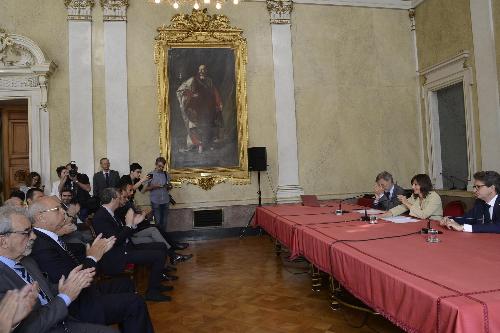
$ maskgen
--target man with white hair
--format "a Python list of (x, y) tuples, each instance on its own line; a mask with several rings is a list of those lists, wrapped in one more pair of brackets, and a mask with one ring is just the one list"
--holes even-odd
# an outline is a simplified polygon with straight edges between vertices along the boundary
[[(65, 221), (65, 211), (56, 197), (44, 197), (39, 199), (29, 207), (28, 214), (33, 224), (36, 237), (31, 255), (36, 261), (42, 270), (48, 274), (49, 281), (54, 283), (81, 263), (85, 268), (89, 267), (96, 268), (103, 255), (112, 248), (116, 241), (115, 237), (104, 238), (99, 234), (92, 244), (86, 248), (81, 244), (66, 244), (61, 237), (66, 230), (65, 225), (75, 226), (71, 222)], [(119, 324), (123, 333), (133, 333), (137, 332), (148, 333), (154, 332), (145, 303), (142, 298), (134, 293), (134, 286), (129, 277), (100, 281), (84, 289), (77, 299), (69, 308), (71, 315), (83, 321), (99, 324)]]
[(0, 208), (0, 298), (4, 297), (8, 290), (24, 288), (29, 283), (38, 294), (38, 298), (31, 313), (17, 325), (16, 332), (23, 333), (42, 333), (46, 332), (57, 333), (71, 332), (76, 333), (88, 333), (92, 332), (105, 333), (117, 332), (112, 328), (104, 326), (78, 322), (68, 316), (68, 307), (78, 296), (83, 288), (89, 286), (95, 273), (94, 268), (82, 269), (81, 265), (73, 269), (67, 276), (63, 276), (58, 282), (57, 290), (51, 286), (45, 278), (34, 260), (28, 256), (31, 252), (34, 241), (36, 237), (24, 209), (13, 207), (5, 206)]

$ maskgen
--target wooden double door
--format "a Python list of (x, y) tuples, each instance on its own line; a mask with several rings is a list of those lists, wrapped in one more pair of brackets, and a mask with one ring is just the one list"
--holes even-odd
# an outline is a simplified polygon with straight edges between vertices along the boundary
[(1, 166), (2, 202), (8, 198), (12, 190), (18, 187), (18, 183), (13, 175), (19, 170), (24, 170), (28, 175), (29, 171), (29, 137), (28, 114), (28, 102), (25, 98), (21, 100), (12, 100), (0, 101), (1, 125), (1, 145), (2, 157)]

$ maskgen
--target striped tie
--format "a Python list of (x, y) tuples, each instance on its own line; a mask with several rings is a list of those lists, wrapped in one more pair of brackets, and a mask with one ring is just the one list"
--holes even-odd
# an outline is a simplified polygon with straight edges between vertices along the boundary
[[(35, 281), (29, 273), (21, 263), (16, 263), (13, 268), (14, 268), (15, 272), (24, 280), (28, 282), (29, 284), (33, 284)], [(46, 305), (50, 300), (50, 299), (46, 293), (40, 288), (39, 289), (38, 297), (42, 305)]]
[(81, 264), (79, 259), (69, 250), (65, 242), (60, 238), (58, 238), (58, 242), (61, 246), (67, 253), (69, 255), (76, 265), (80, 265)]

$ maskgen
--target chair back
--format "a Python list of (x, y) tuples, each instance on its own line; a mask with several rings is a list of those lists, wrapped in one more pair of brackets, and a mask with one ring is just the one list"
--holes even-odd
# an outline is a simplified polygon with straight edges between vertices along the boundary
[(462, 201), (458, 200), (454, 201), (452, 201), (446, 204), (443, 210), (443, 216), (447, 216), (454, 217), (463, 216), (465, 212), (465, 205)]

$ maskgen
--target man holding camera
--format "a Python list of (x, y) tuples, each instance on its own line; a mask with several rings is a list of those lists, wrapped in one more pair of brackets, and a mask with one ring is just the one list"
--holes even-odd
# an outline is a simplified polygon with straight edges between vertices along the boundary
[(156, 221), (160, 226), (160, 228), (166, 231), (167, 227), (170, 199), (169, 191), (173, 188), (170, 182), (170, 177), (168, 173), (163, 170), (166, 164), (166, 160), (162, 157), (158, 157), (155, 162), (155, 169), (149, 173), (150, 179), (146, 186), (145, 191), (150, 191), (150, 199), (154, 217)]
[(66, 166), (69, 171), (68, 177), (65, 183), (65, 187), (69, 187), (73, 193), (73, 198), (80, 204), (81, 208), (79, 216), (82, 221), (85, 221), (87, 217), (91, 212), (93, 210), (97, 209), (91, 199), (90, 193), (91, 189), (89, 178), (86, 174), (78, 173), (78, 168), (75, 162), (72, 161)]

